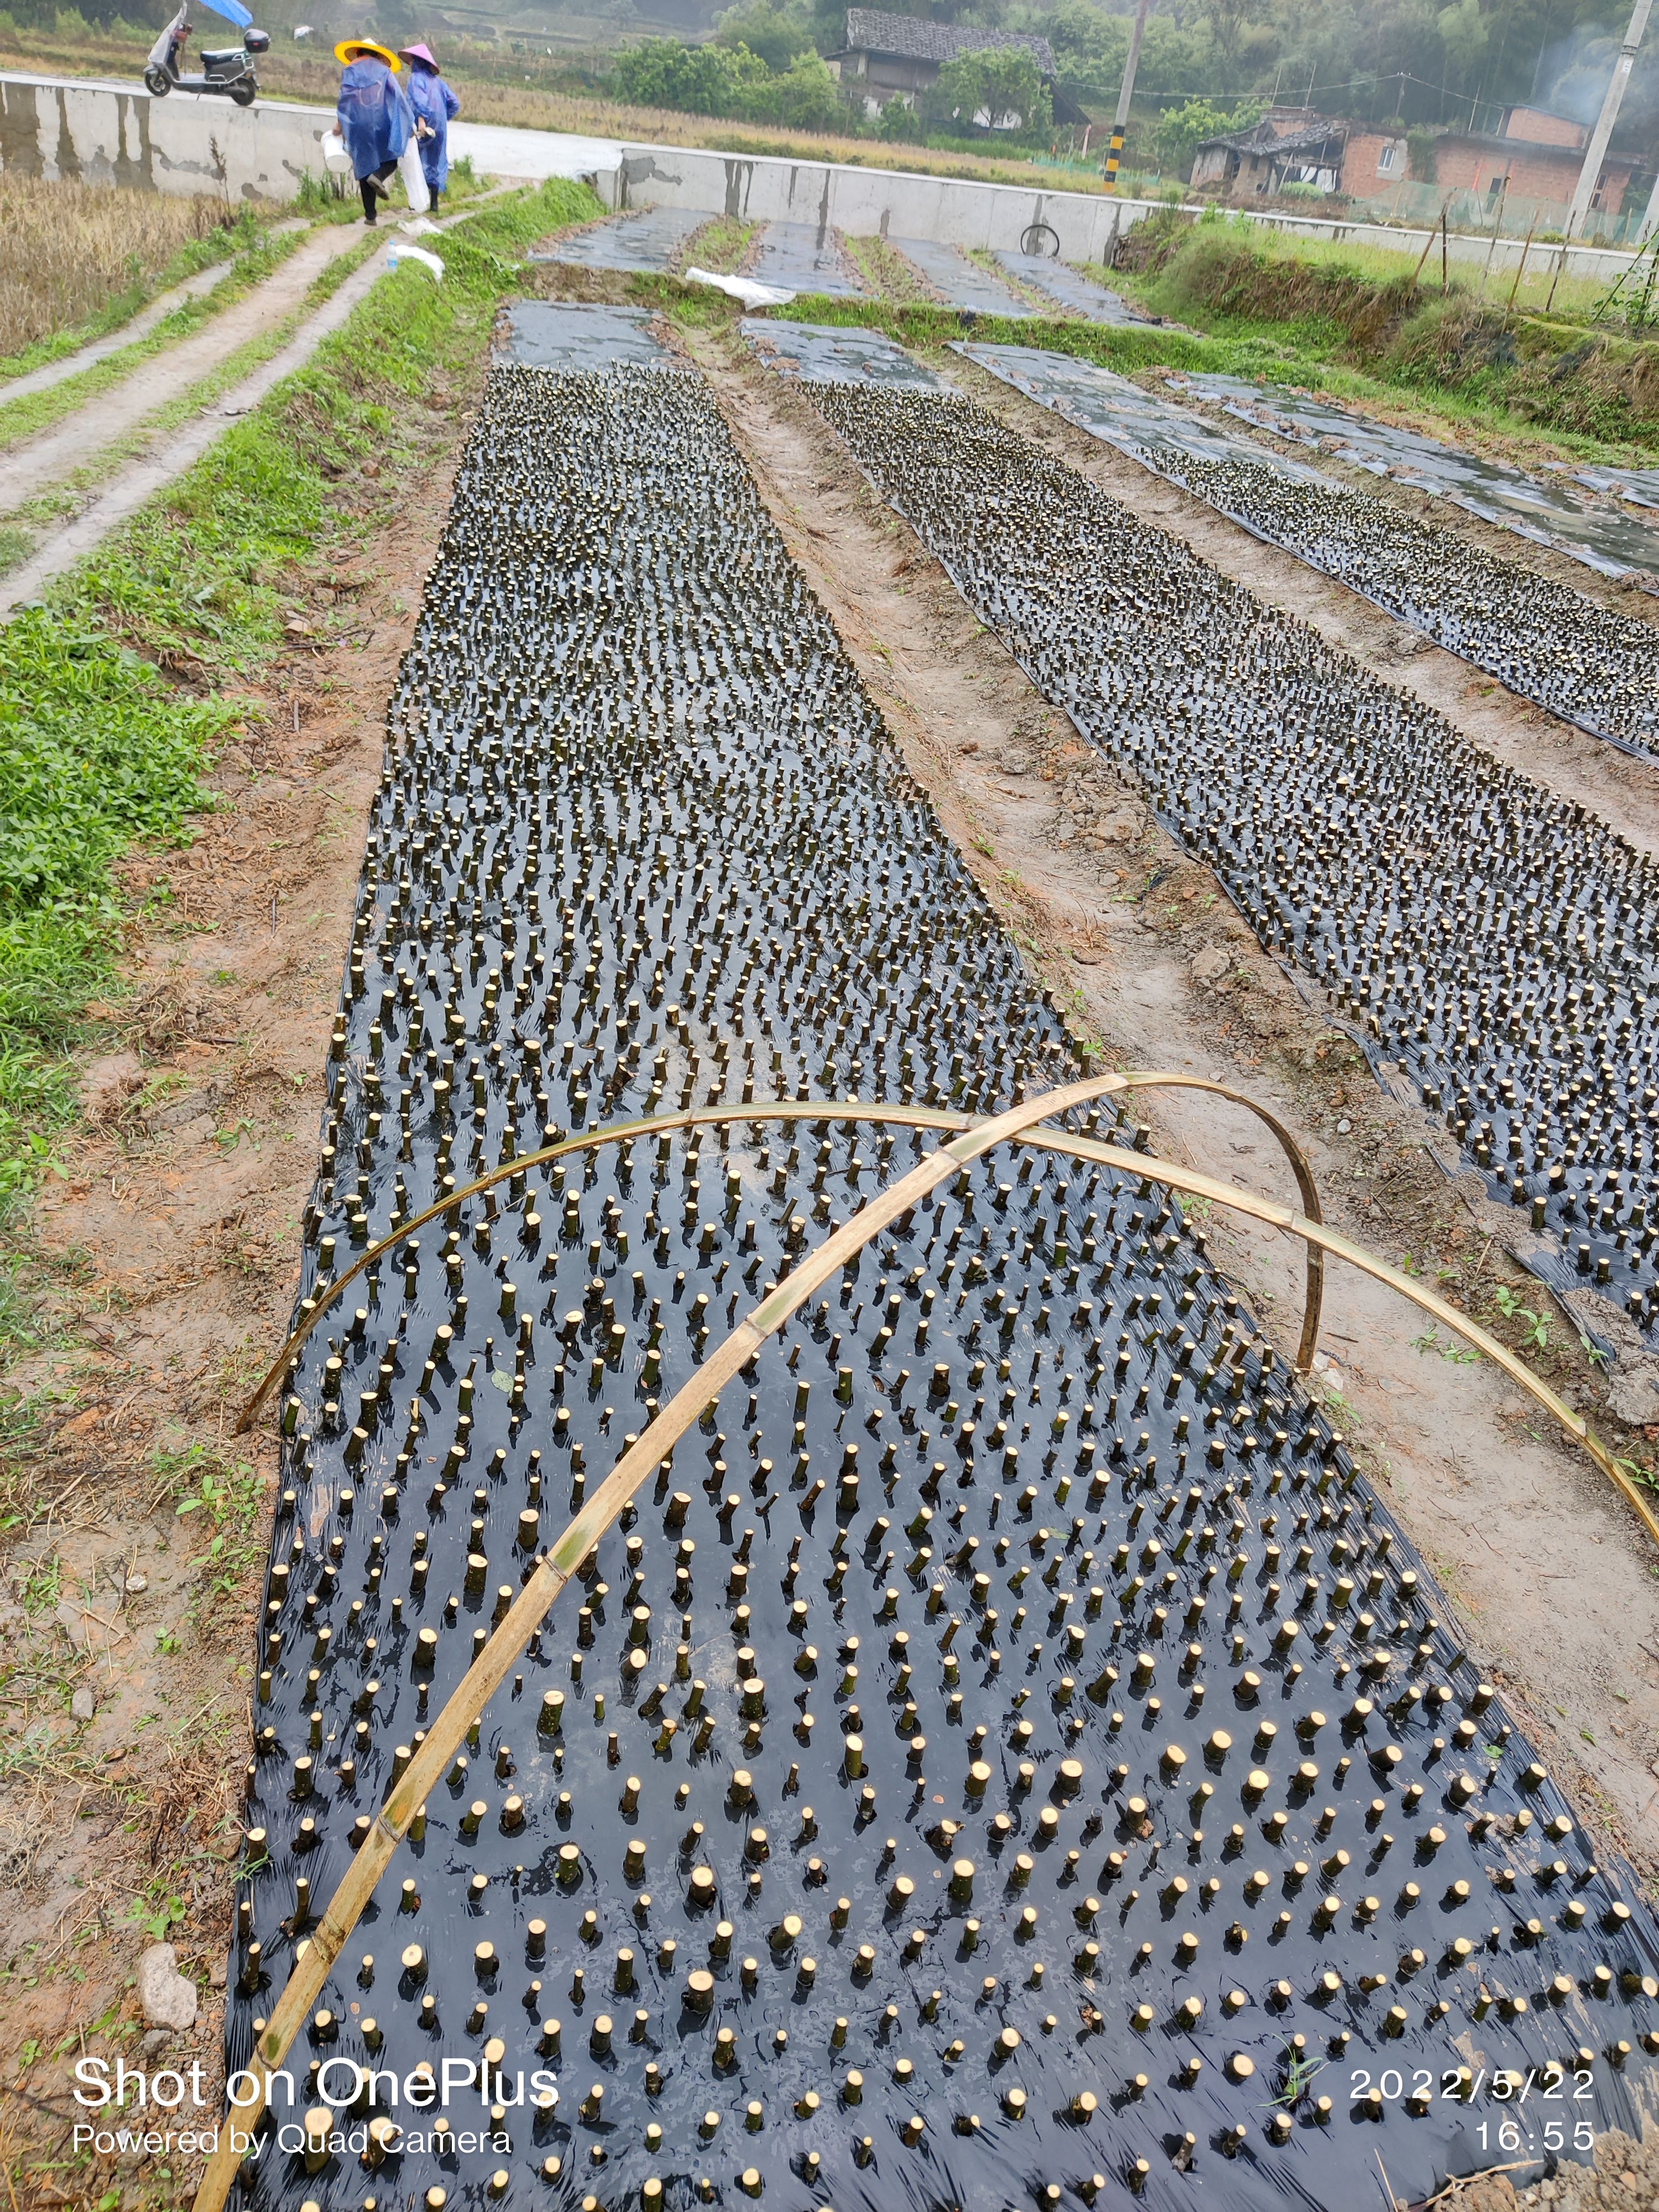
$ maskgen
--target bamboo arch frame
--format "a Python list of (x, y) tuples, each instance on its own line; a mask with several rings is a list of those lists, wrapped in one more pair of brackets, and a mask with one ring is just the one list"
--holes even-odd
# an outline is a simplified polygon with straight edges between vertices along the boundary
[[(863, 1121), (962, 1132), (975, 1127), (973, 1117), (951, 1109), (832, 1100), (757, 1102), (738, 1105), (708, 1106), (611, 1124), (506, 1162), (417, 1214), (368, 1248), (345, 1273), (317, 1287), (313, 1309), (283, 1346), (239, 1416), (233, 1434), (245, 1433), (282, 1375), (337, 1296), (379, 1259), (427, 1224), (512, 1176), (576, 1154), (688, 1127), (727, 1126), (748, 1121), (815, 1120)], [(1108, 1076), (1097, 1095), (1142, 1088), (1186, 1088), (1216, 1095), (1255, 1114), (1277, 1138), (1295, 1176), (1306, 1214), (1315, 1222), (1323, 1221), (1317, 1190), (1305, 1157), (1283, 1123), (1259, 1102), (1218, 1081), (1170, 1072), (1134, 1071)], [(1296, 1364), (1304, 1376), (1310, 1370), (1322, 1306), (1323, 1256), (1318, 1247), (1308, 1245), (1304, 1319)], [(1064, 1154), (1077, 1149), (1070, 1134), (1031, 1129), (1019, 1140)]]
[[(1042, 1118), (1128, 1086), (1129, 1078), (1110, 1076), (1075, 1082), (960, 1130), (818, 1246), (744, 1318), (653, 1419), (548, 1552), (431, 1725), (416, 1756), (391, 1790), (312, 1936), (298, 1948), (289, 1978), (256, 2045), (256, 2099), (229, 2112), (194, 2199), (193, 2212), (222, 2212), (241, 2163), (234, 2130), (250, 2138), (265, 2112), (270, 2072), (280, 2066), (418, 1809), (454, 1760), (471, 1721), (503, 1683), (573, 1573), (661, 1458), (805, 1299), (884, 1228), (969, 1163), (1006, 1140), (1046, 1141), (1036, 1126)], [(1534, 1397), (1609, 1476), (1659, 1546), (1659, 1521), (1589, 1425), (1511, 1352), (1448, 1302), (1326, 1225), (1200, 1173), (1091, 1139), (1048, 1137), (1051, 1147), (1241, 1212), (1342, 1258), (1393, 1288), (1483, 1352)], [(323, 1308), (320, 1304), (254, 1395), (246, 1421)], [(690, 1114), (625, 1126), (630, 1133), (689, 1124)], [(768, 1118), (765, 1107), (712, 1109), (722, 1118)], [(808, 1107), (809, 1118), (850, 1118), (830, 1103)], [(528, 1157), (483, 1180), (474, 1189), (531, 1163)], [(424, 1220), (458, 1201), (453, 1197), (417, 1218)], [(621, 1135), (617, 1128), (586, 1141)]]

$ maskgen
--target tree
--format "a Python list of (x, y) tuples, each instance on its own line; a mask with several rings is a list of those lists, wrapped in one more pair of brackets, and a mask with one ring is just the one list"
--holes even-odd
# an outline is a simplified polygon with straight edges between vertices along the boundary
[(618, 54), (611, 72), (611, 86), (617, 97), (628, 104), (709, 115), (743, 115), (745, 98), (770, 78), (765, 64), (745, 47), (728, 48), (713, 44), (691, 46), (676, 40), (647, 39)]
[(783, 73), (799, 58), (812, 51), (812, 34), (804, 15), (790, 5), (775, 5), (775, 0), (739, 0), (739, 4), (728, 9), (717, 17), (716, 42), (727, 48), (744, 47), (763, 61), (770, 72)]
[(1006, 46), (972, 50), (942, 65), (937, 82), (926, 97), (930, 116), (964, 131), (974, 126), (1001, 130), (1047, 128), (1052, 115), (1050, 97), (1031, 53), (1024, 47)]
[(1261, 102), (1244, 102), (1225, 112), (1200, 99), (1192, 99), (1179, 109), (1166, 111), (1160, 119), (1152, 143), (1162, 167), (1184, 178), (1190, 173), (1197, 149), (1205, 140), (1249, 129), (1265, 112)]
[(1457, 0), (1455, 4), (1442, 9), (1436, 20), (1449, 71), (1466, 83), (1473, 77), (1488, 47), (1488, 31), (1478, 0)]
[(749, 91), (747, 112), (757, 120), (769, 121), (799, 129), (825, 131), (846, 127), (848, 112), (839, 84), (820, 56), (811, 52), (799, 57), (787, 70)]
[(1228, 87), (1239, 77), (1242, 58), (1247, 43), (1255, 50), (1262, 41), (1248, 35), (1258, 27), (1266, 11), (1260, 0), (1204, 0), (1203, 15), (1209, 27), (1218, 67)]

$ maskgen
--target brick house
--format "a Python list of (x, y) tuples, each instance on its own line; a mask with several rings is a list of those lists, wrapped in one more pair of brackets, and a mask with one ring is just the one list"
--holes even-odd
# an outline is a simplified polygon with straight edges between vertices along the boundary
[(915, 108), (919, 95), (936, 84), (941, 67), (964, 53), (993, 48), (1019, 47), (1030, 52), (1051, 96), (1056, 122), (1087, 122), (1088, 117), (1054, 87), (1055, 62), (1046, 37), (957, 26), (855, 7), (847, 11), (843, 48), (827, 58), (831, 71), (861, 94), (866, 116), (873, 120), (895, 97)]
[[(1443, 191), (1466, 191), (1494, 204), (1505, 191), (1511, 201), (1568, 207), (1577, 185), (1590, 132), (1579, 123), (1533, 106), (1517, 105), (1503, 109), (1496, 132), (1449, 131), (1435, 137), (1433, 183)], [(1605, 159), (1590, 204), (1592, 210), (1614, 217), (1621, 213), (1632, 180), (1644, 165), (1637, 157), (1610, 153)]]
[(1355, 121), (1348, 125), (1342, 165), (1340, 189), (1345, 195), (1361, 198), (1385, 195), (1408, 178), (1407, 142), (1403, 132)]
[[(1427, 179), (1408, 179), (1407, 137), (1397, 129), (1316, 116), (1305, 110), (1273, 110), (1250, 130), (1202, 141), (1191, 172), (1191, 185), (1242, 201), (1276, 194), (1286, 182), (1308, 182), (1354, 201), (1388, 201), (1407, 181), (1429, 184), (1443, 193), (1468, 193), (1493, 207), (1502, 195), (1511, 204), (1565, 210), (1572, 199), (1589, 133), (1583, 125), (1540, 108), (1517, 104), (1499, 110), (1497, 130), (1437, 131), (1432, 141), (1432, 173)], [(1591, 202), (1591, 209), (1612, 217), (1621, 213), (1632, 179), (1644, 167), (1637, 156), (1608, 154)]]

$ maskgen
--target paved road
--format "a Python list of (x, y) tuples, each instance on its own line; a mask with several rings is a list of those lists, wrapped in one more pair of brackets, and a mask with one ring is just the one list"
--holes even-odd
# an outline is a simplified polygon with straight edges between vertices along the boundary
[(554, 177), (576, 178), (621, 167), (622, 146), (617, 141), (459, 121), (450, 125), (449, 145), (453, 157), (470, 156), (479, 173), (541, 181)]

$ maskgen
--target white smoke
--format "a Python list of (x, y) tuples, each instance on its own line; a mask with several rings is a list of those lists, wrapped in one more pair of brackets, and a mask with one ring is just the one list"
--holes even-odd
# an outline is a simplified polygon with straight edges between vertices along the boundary
[[(1620, 46), (1625, 18), (1621, 15), (1617, 27), (1583, 26), (1547, 47), (1537, 70), (1532, 104), (1591, 128), (1596, 121)], [(1659, 41), (1649, 40), (1639, 52), (1623, 102), (1613, 144), (1621, 149), (1647, 153), (1659, 125)]]

